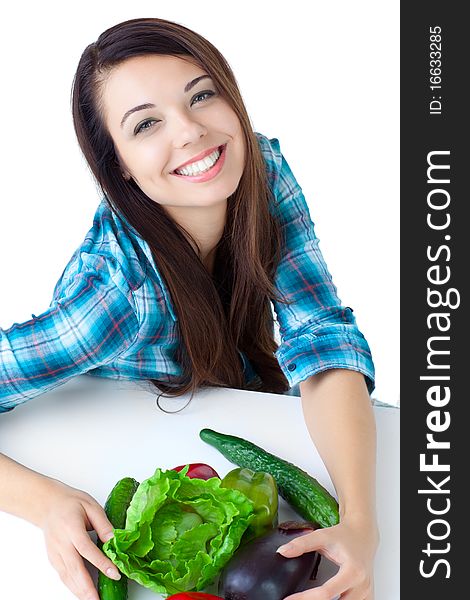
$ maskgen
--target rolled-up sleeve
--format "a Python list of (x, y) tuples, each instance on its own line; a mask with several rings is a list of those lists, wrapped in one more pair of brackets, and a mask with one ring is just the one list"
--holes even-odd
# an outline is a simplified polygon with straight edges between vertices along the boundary
[(279, 325), (281, 342), (276, 352), (277, 360), (291, 387), (319, 372), (334, 368), (343, 368), (361, 372), (365, 377), (369, 393), (373, 391), (375, 384), (375, 371), (370, 349), (365, 337), (358, 328), (351, 308), (342, 305), (324, 259), (319, 248), (319, 243), (304, 195), (280, 149), (278, 140), (274, 138), (270, 142), (273, 152), (274, 171), (271, 175), (274, 204), (274, 213), (280, 221), (284, 238), (282, 257), (275, 275), (276, 289), (291, 303), (273, 302)]
[(5, 412), (26, 401), (53, 389), (74, 377), (113, 360), (128, 349), (138, 334), (138, 322), (131, 292), (127, 294), (112, 282), (104, 278), (97, 271), (77, 273), (69, 284), (65, 294), (55, 300), (45, 312), (21, 324), (16, 323), (6, 330), (0, 329), (0, 412)]

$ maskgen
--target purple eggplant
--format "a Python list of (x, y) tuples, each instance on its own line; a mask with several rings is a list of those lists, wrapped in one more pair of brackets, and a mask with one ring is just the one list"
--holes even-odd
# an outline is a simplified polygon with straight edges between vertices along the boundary
[(320, 561), (321, 555), (315, 551), (306, 553), (298, 557), (287, 558), (276, 552), (278, 547), (301, 535), (309, 533), (318, 528), (318, 524), (289, 521), (281, 524), (268, 533), (242, 545), (235, 553), (220, 574), (218, 593), (226, 600), (281, 600), (288, 595), (304, 589), (309, 579), (314, 579), (316, 575)]

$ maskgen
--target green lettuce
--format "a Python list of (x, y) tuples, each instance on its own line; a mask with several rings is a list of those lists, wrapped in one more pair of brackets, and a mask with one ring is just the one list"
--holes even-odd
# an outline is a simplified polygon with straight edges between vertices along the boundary
[(208, 480), (192, 479), (186, 476), (189, 466), (179, 472), (157, 469), (152, 477), (142, 482), (137, 489), (127, 511), (125, 529), (114, 529), (114, 537), (103, 545), (103, 551), (126, 576), (157, 593), (165, 595), (185, 591), (198, 591), (211, 584), (239, 546), (242, 536), (254, 518), (253, 503), (239, 490), (220, 487), (221, 480), (215, 477)]

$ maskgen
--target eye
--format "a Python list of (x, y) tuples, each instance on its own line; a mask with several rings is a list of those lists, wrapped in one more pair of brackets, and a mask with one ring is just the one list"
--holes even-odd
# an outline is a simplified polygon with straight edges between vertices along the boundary
[(210, 99), (210, 97), (215, 95), (215, 92), (208, 90), (200, 93), (193, 97), (193, 100), (200, 98), (204, 96), (208, 96)]
[[(143, 131), (148, 130), (152, 127), (152, 123), (157, 123), (161, 121), (153, 119), (147, 119), (138, 125), (134, 131), (134, 134), (137, 135)], [(204, 97), (208, 97), (204, 99), (207, 99), (216, 95), (216, 92), (209, 90), (200, 93), (193, 97), (193, 102), (199, 98)]]
[(159, 122), (154, 119), (147, 119), (137, 126), (134, 132), (135, 135), (138, 135), (141, 131), (150, 129), (150, 127), (145, 127), (143, 126), (148, 125), (154, 122)]

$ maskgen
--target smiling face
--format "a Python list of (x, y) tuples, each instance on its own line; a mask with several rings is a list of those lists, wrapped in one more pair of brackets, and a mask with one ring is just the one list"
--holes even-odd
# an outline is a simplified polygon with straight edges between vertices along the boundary
[[(224, 202), (236, 190), (244, 169), (245, 157), (243, 132), (236, 113), (219, 94), (212, 79), (199, 66), (180, 57), (156, 55), (147, 55), (129, 58), (111, 71), (104, 84), (102, 94), (105, 122), (114, 143), (123, 171), (131, 177), (149, 198), (165, 206), (188, 208), (213, 206)], [(173, 172), (189, 161), (198, 163), (179, 173)], [(201, 164), (199, 154), (210, 155)]]

